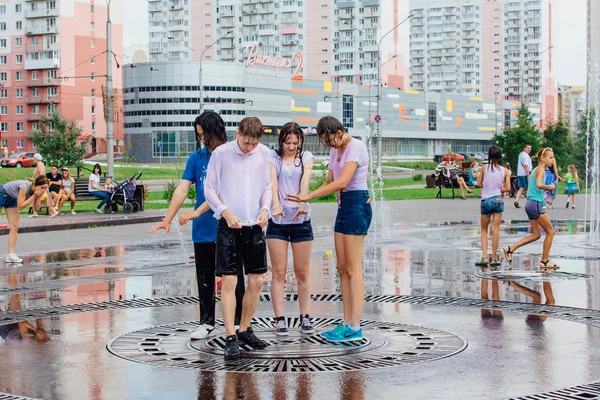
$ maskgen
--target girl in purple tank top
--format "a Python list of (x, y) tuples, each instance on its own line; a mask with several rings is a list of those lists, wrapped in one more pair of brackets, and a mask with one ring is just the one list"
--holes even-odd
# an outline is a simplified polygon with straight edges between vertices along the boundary
[[(504, 203), (502, 197), (502, 192), (510, 189), (510, 175), (508, 170), (501, 166), (502, 156), (502, 152), (500, 148), (496, 146), (492, 146), (488, 151), (488, 164), (482, 166), (476, 185), (477, 187), (481, 187), (481, 259), (475, 264), (484, 267), (490, 265), (495, 269), (499, 263), (497, 260), (497, 255), (501, 220), (504, 209)], [(492, 253), (488, 256), (488, 245), (489, 225), (491, 220), (492, 222)]]
[(308, 195), (287, 195), (288, 200), (303, 202), (338, 192), (338, 210), (334, 230), (334, 237), (338, 271), (342, 293), (344, 310), (343, 321), (332, 329), (321, 334), (327, 341), (335, 342), (360, 341), (363, 337), (360, 321), (364, 300), (364, 282), (362, 268), (365, 238), (371, 222), (372, 212), (367, 184), (369, 159), (367, 148), (362, 141), (352, 138), (337, 119), (331, 116), (327, 116), (320, 119), (317, 125), (317, 133), (322, 141), (330, 150), (330, 165), (326, 183)]

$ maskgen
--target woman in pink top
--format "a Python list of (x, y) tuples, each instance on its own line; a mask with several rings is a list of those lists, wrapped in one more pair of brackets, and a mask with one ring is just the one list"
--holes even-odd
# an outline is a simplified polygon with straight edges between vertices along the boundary
[(360, 322), (364, 300), (364, 281), (362, 271), (362, 262), (365, 238), (371, 222), (372, 212), (367, 184), (369, 159), (367, 147), (362, 141), (352, 138), (337, 119), (330, 116), (322, 117), (317, 126), (317, 134), (330, 151), (329, 171), (326, 183), (308, 195), (288, 194), (287, 199), (299, 202), (304, 202), (338, 192), (338, 211), (335, 224), (334, 235), (338, 272), (340, 277), (344, 311), (343, 321), (330, 331), (320, 333), (323, 337), (332, 342), (340, 342), (360, 340), (363, 338)]
[(271, 166), (272, 204), (272, 217), (268, 223), (266, 235), (268, 248), (272, 265), (272, 278), (271, 289), (272, 301), (276, 319), (275, 333), (279, 336), (290, 335), (284, 314), (284, 285), (288, 261), (288, 243), (291, 243), (294, 265), (294, 271), (298, 286), (298, 296), (300, 312), (301, 333), (310, 334), (315, 332), (309, 317), (310, 295), (309, 271), (311, 251), (314, 238), (310, 218), (310, 208), (307, 203), (298, 203), (286, 199), (285, 195), (289, 193), (300, 194), (308, 194), (313, 164), (313, 156), (310, 152), (302, 150), (304, 138), (302, 130), (298, 124), (289, 122), (282, 127), (278, 139), (278, 149), (272, 151)]
[[(499, 263), (496, 258), (498, 249), (500, 225), (504, 208), (504, 203), (502, 197), (502, 191), (510, 190), (510, 172), (501, 165), (502, 157), (502, 152), (500, 148), (496, 146), (492, 146), (488, 151), (488, 164), (482, 166), (476, 185), (482, 188), (481, 193), (481, 242), (482, 258), (475, 264), (482, 266), (492, 265), (496, 267)], [(488, 236), (490, 219), (492, 222), (492, 254), (488, 256)]]

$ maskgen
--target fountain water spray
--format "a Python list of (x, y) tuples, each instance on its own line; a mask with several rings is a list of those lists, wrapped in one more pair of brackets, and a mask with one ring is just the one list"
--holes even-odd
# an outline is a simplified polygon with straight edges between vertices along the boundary
[(585, 204), (585, 225), (588, 232), (588, 237), (589, 245), (593, 247), (600, 247), (600, 203), (599, 194), (600, 172), (600, 124), (598, 118), (600, 115), (600, 64), (595, 61), (594, 65), (588, 65), (588, 90), (594, 88), (593, 93), (588, 93), (590, 104), (588, 104), (588, 120), (586, 126), (586, 163), (585, 180), (588, 193)]

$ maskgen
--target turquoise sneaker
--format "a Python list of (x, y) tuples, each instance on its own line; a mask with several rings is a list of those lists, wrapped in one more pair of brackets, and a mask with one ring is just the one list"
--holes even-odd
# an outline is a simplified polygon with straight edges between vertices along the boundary
[(328, 331), (322, 332), (319, 334), (323, 337), (328, 340), (331, 336), (335, 336), (345, 328), (346, 326), (341, 323), (340, 323), (337, 325), (332, 329)]
[(363, 339), (362, 330), (361, 328), (355, 331), (348, 326), (344, 326), (344, 329), (336, 332), (329, 335), (326, 339), (332, 342), (344, 342), (357, 341)]

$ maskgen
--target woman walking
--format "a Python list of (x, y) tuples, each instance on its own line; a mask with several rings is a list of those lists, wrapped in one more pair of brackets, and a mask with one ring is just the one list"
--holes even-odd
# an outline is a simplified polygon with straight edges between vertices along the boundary
[(9, 224), (8, 247), (8, 254), (5, 259), (5, 263), (21, 263), (23, 260), (16, 255), (15, 250), (17, 242), (20, 219), (20, 211), (38, 201), (46, 192), (48, 188), (47, 180), (45, 176), (41, 175), (35, 178), (32, 182), (24, 180), (19, 180), (6, 183), (0, 186), (0, 210), (4, 207)]
[(367, 147), (363, 142), (350, 136), (339, 121), (330, 115), (320, 119), (317, 125), (317, 133), (322, 141), (330, 150), (329, 170), (326, 182), (313, 192), (306, 195), (288, 194), (287, 199), (298, 202), (304, 202), (338, 192), (338, 210), (335, 225), (334, 241), (344, 309), (343, 321), (332, 330), (321, 333), (323, 337), (332, 342), (340, 342), (360, 340), (363, 336), (360, 324), (364, 300), (364, 282), (362, 270), (362, 262), (365, 238), (371, 222), (372, 210), (367, 186), (369, 159)]
[(546, 204), (544, 197), (544, 190), (553, 190), (555, 184), (545, 185), (545, 169), (549, 166), (554, 164), (554, 154), (552, 148), (541, 148), (537, 156), (539, 162), (538, 166), (534, 168), (530, 176), (527, 189), (528, 195), (525, 210), (530, 221), (532, 229), (532, 234), (523, 238), (513, 245), (504, 247), (503, 250), (505, 258), (509, 264), (512, 264), (512, 254), (519, 248), (525, 245), (540, 239), (542, 228), (546, 233), (546, 237), (543, 244), (543, 251), (539, 266), (542, 271), (547, 269), (556, 270), (560, 267), (549, 260), (549, 254), (555, 233), (553, 226), (549, 218), (546, 214), (544, 208)]
[(272, 151), (271, 166), (272, 202), (272, 217), (268, 223), (266, 238), (272, 266), (272, 277), (271, 290), (272, 300), (276, 321), (275, 333), (281, 337), (289, 334), (286, 320), (284, 314), (284, 285), (288, 261), (288, 247), (291, 242), (294, 265), (294, 271), (298, 286), (298, 296), (300, 312), (301, 332), (307, 334), (314, 332), (309, 316), (310, 298), (310, 284), (309, 277), (310, 257), (314, 238), (310, 218), (310, 208), (307, 203), (297, 203), (286, 199), (287, 193), (304, 195), (308, 195), (313, 163), (313, 156), (310, 152), (302, 150), (304, 138), (303, 131), (297, 123), (289, 122), (282, 127), (278, 140), (278, 149)]
[(110, 195), (100, 184), (100, 177), (102, 173), (101, 167), (98, 163), (94, 165), (92, 174), (90, 174), (89, 180), (88, 191), (90, 195), (98, 197), (102, 199), (100, 203), (97, 206), (95, 212), (101, 214), (103, 213), (102, 208), (110, 199)]
[(567, 196), (567, 201), (566, 206), (567, 210), (571, 204), (573, 210), (575, 207), (575, 195), (580, 192), (579, 180), (576, 167), (572, 164), (568, 166), (568, 172), (566, 175), (566, 186), (564, 194), (568, 195)]
[[(481, 266), (485, 266), (489, 265), (493, 266), (498, 265), (497, 257), (500, 229), (500, 225), (504, 208), (504, 203), (502, 197), (503, 188), (510, 188), (510, 176), (509, 172), (505, 167), (501, 166), (502, 156), (502, 152), (500, 148), (496, 146), (491, 146), (488, 151), (488, 164), (481, 167), (476, 186), (482, 188), (481, 193), (481, 259), (476, 264)], [(492, 253), (488, 256), (488, 244), (489, 226), (490, 220), (492, 223)]]

